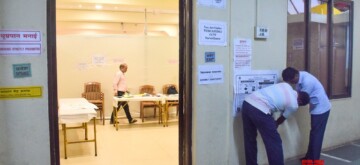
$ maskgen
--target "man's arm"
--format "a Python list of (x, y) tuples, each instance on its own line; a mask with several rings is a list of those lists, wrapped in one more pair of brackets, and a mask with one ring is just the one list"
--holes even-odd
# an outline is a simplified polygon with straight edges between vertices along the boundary
[(286, 107), (284, 111), (281, 115), (276, 121), (277, 126), (278, 126), (283, 123), (286, 119), (296, 111), (298, 110), (298, 107), (297, 100), (292, 100), (288, 106)]

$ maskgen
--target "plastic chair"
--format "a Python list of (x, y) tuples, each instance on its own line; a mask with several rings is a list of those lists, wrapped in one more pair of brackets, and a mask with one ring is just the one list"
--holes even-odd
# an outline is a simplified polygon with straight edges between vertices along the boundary
[[(159, 105), (156, 102), (152, 101), (141, 101), (140, 104), (140, 116), (142, 120), (143, 123), (144, 121), (144, 112), (145, 108), (153, 108), (154, 112), (154, 117), (156, 117), (156, 108), (159, 108), (159, 110), (160, 110)], [(142, 94), (146, 93), (152, 95), (156, 94), (155, 93), (155, 89), (154, 86), (150, 85), (144, 85), (140, 86), (139, 90), (140, 94)], [(158, 112), (160, 113), (162, 112)]]
[(105, 121), (104, 98), (104, 94), (105, 93), (101, 92), (101, 83), (97, 82), (86, 82), (88, 83), (84, 83), (84, 93), (82, 93), (82, 97), (86, 99), (91, 103), (95, 104), (98, 108), (97, 111), (101, 112), (100, 113), (100, 118), (102, 119), (103, 123), (103, 125), (105, 125)]

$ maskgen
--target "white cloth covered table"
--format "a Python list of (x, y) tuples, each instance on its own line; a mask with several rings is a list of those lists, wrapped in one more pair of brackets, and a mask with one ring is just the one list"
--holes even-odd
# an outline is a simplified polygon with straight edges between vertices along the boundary
[(89, 102), (84, 98), (61, 98), (63, 99), (59, 99), (59, 123), (81, 123), (90, 121), (93, 118), (97, 116), (95, 109), (99, 108), (95, 105)]
[[(177, 101), (178, 99), (178, 94), (174, 95), (159, 95), (143, 96), (140, 94), (138, 95), (133, 95), (120, 97), (114, 96), (113, 99), (113, 111), (115, 112), (118, 106), (118, 102), (125, 101), (123, 102), (138, 101), (153, 101), (157, 102), (159, 106), (162, 113), (162, 115), (160, 117), (161, 122), (162, 120), (163, 126), (167, 126), (167, 120), (168, 120), (167, 116), (168, 106), (165, 105), (167, 100)], [(115, 126), (117, 131), (118, 129), (118, 125), (116, 121), (117, 119), (117, 113), (115, 113)]]
[[(64, 137), (64, 145), (65, 159), (67, 159), (67, 144), (79, 143), (88, 142), (94, 142), (95, 152), (95, 156), (97, 156), (97, 151), (96, 128), (96, 118), (97, 114), (95, 110), (99, 108), (95, 105), (89, 102), (84, 98), (61, 98), (63, 99), (59, 99), (59, 107), (58, 112), (59, 122), (62, 126)], [(80, 129), (78, 128), (85, 129), (85, 140), (69, 141), (67, 139), (67, 133), (66, 133), (68, 129)], [(88, 134), (87, 123), (92, 119), (93, 121), (94, 135), (94, 139), (88, 139)], [(67, 127), (66, 124), (74, 124), (79, 122), (82, 126), (74, 127)]]
[(130, 96), (120, 97), (114, 96), (113, 99), (113, 107), (117, 107), (118, 106), (118, 102), (121, 101), (127, 102), (128, 101), (157, 101), (162, 103), (160, 104), (165, 104), (166, 98), (166, 96), (165, 95), (153, 96), (146, 96), (136, 95), (132, 95)]

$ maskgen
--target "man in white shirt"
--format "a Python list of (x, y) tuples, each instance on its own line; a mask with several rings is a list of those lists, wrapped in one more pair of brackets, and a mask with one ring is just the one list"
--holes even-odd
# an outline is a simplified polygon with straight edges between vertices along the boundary
[(305, 156), (302, 160), (319, 160), (320, 158), (321, 150), (325, 131), (330, 111), (331, 107), (331, 104), (326, 93), (324, 88), (318, 79), (309, 73), (304, 71), (299, 71), (291, 67), (287, 67), (289, 68), (284, 69), (282, 73), (283, 80), (287, 82), (292, 84), (296, 84), (296, 90), (305, 92), (309, 94), (310, 98), (310, 108), (309, 108), (311, 116), (311, 127), (308, 148), (307, 152)]
[[(126, 63), (124, 63), (120, 65), (119, 68), (120, 69), (116, 74), (113, 81), (113, 87), (114, 95), (117, 96), (121, 97), (122, 96), (127, 92), (127, 86), (125, 74), (128, 68), (128, 67)], [(122, 106), (125, 112), (127, 118), (130, 124), (137, 122), (137, 120), (132, 118), (131, 113), (130, 115), (129, 107), (127, 102), (118, 102), (118, 105), (117, 112), (121, 106)], [(114, 112), (112, 112), (110, 123), (110, 124), (114, 124)]]
[[(257, 143), (256, 138), (257, 134), (257, 130), (259, 131), (263, 140), (268, 158), (269, 165), (284, 165), (284, 161), (281, 138), (276, 128), (287, 118), (298, 109), (298, 106), (306, 105), (309, 101), (309, 95), (304, 92), (298, 92), (292, 89), (292, 87), (287, 83), (283, 82), (269, 86), (254, 92), (245, 98), (242, 107), (242, 113), (244, 137), (244, 141), (246, 161), (246, 165), (257, 165)], [(272, 116), (273, 112), (277, 111), (282, 112), (282, 115), (275, 121)]]

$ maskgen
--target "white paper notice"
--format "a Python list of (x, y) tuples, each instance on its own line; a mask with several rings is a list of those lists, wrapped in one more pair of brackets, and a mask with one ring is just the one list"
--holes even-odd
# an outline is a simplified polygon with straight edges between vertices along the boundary
[(208, 84), (223, 83), (224, 79), (223, 66), (221, 65), (201, 65), (199, 66), (198, 67), (198, 83), (201, 84)]
[(198, 39), (199, 41), (199, 45), (211, 45), (226, 46), (227, 44), (227, 26), (225, 22), (213, 21), (204, 20), (200, 20), (199, 22), (198, 29), (199, 35)]
[(249, 39), (234, 39), (234, 66), (235, 70), (251, 70), (251, 63), (252, 51), (252, 47), (251, 40)]
[(89, 65), (86, 63), (78, 63), (77, 65), (77, 69), (80, 70), (85, 70), (89, 69)]
[(198, 0), (198, 5), (200, 5), (212, 7), (221, 8), (225, 8), (226, 4), (226, 0)]
[(294, 40), (293, 38), (292, 45), (293, 50), (303, 50), (304, 48), (304, 39), (302, 38), (295, 38)]
[(103, 56), (96, 55), (98, 56), (93, 56), (93, 58), (92, 63), (96, 65), (104, 65), (106, 61), (105, 62), (105, 57)]
[(269, 70), (257, 70), (255, 71), (253, 70), (251, 71), (235, 72), (234, 79), (234, 96), (233, 115), (236, 116), (240, 111), (245, 97), (255, 91), (266, 87), (277, 83), (278, 81), (278, 73), (277, 71)]

